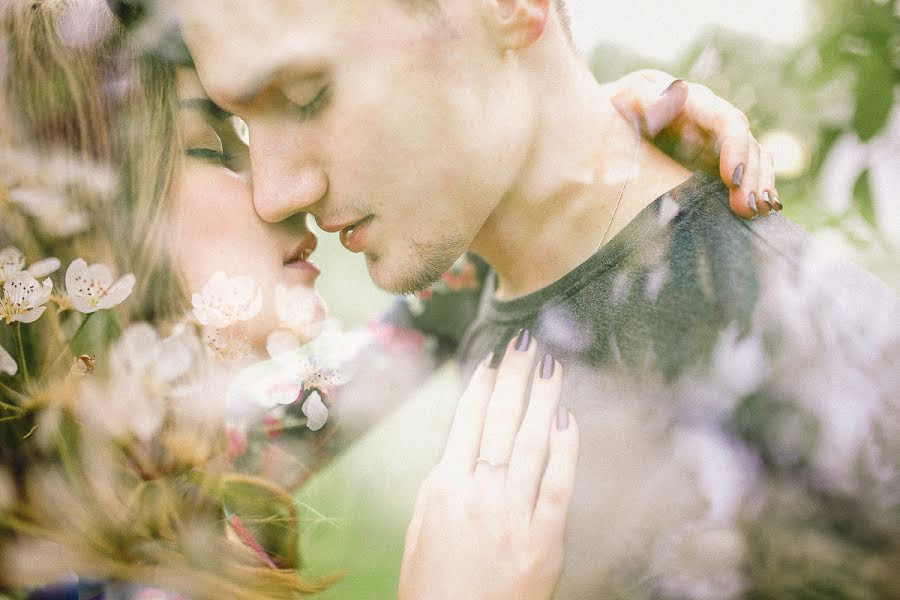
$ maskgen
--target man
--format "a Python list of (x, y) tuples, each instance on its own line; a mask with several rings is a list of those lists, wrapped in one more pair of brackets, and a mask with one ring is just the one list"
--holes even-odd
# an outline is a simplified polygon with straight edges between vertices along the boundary
[[(889, 542), (865, 543), (885, 539), (884, 519), (890, 514), (872, 481), (892, 482), (890, 446), (876, 443), (871, 431), (898, 382), (878, 376), (897, 369), (896, 300), (885, 288), (848, 266), (829, 273), (828, 287), (802, 233), (777, 216), (749, 223), (733, 217), (767, 216), (781, 205), (771, 183), (771, 162), (754, 150), (723, 174), (729, 186), (689, 172), (646, 143), (611, 105), (611, 90), (597, 83), (572, 49), (561, 3), (547, 0), (448, 0), (437, 2), (302, 0), (265, 2), (184, 0), (171, 4), (210, 98), (249, 123), (256, 212), (273, 223), (305, 210), (352, 251), (364, 253), (372, 280), (395, 293), (420, 290), (438, 279), (468, 249), (490, 266), (477, 317), (469, 326), (459, 354), (465, 373), (492, 350), (498, 359), (509, 336), (559, 357), (566, 367), (567, 404), (579, 417), (584, 443), (561, 598), (622, 596), (729, 597), (744, 593), (779, 596), (827, 581), (829, 590), (874, 592), (887, 586), (880, 555), (897, 551)], [(483, 449), (482, 469), (502, 469), (511, 448), (495, 445)], [(842, 290), (860, 291), (879, 312), (860, 313)], [(444, 309), (435, 304), (414, 320), (422, 324)], [(850, 388), (824, 373), (842, 373), (855, 383)], [(522, 406), (507, 406), (510, 419), (520, 418)], [(805, 330), (791, 321), (806, 313)], [(835, 575), (835, 566), (846, 564), (851, 572)], [(868, 372), (863, 356), (879, 365)]]

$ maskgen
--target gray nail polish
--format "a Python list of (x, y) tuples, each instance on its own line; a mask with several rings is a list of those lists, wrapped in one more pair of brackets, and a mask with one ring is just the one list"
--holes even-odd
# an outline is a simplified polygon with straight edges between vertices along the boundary
[(678, 78), (680, 79), (675, 79), (671, 84), (660, 93), (660, 96), (664, 96), (672, 90), (679, 82), (683, 82), (685, 80)]
[(755, 192), (751, 192), (748, 197), (748, 202), (749, 208), (754, 212), (754, 216), (758, 214), (758, 210), (756, 196)]
[(770, 214), (773, 210), (773, 204), (771, 200), (771, 197), (768, 191), (763, 191), (762, 196), (762, 200), (768, 205)]
[(515, 345), (515, 349), (520, 352), (524, 352), (528, 350), (531, 341), (530, 336), (530, 332), (526, 329), (522, 329), (519, 333)]
[(562, 431), (567, 429), (569, 425), (569, 412), (564, 406), (560, 406), (558, 410), (556, 426), (557, 426), (557, 430)]
[(548, 379), (552, 378), (555, 370), (555, 360), (551, 354), (546, 354), (543, 359), (541, 367), (541, 379)]
[(733, 177), (733, 183), (735, 187), (740, 188), (742, 183), (745, 168), (743, 162), (737, 166), (734, 172)]

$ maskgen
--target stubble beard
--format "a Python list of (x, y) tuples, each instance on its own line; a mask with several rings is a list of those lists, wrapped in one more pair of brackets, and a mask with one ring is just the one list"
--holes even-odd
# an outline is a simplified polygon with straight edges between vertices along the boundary
[(411, 294), (426, 289), (439, 280), (466, 250), (468, 244), (457, 236), (437, 242), (423, 244), (412, 242), (409, 254), (410, 259), (385, 277), (376, 272), (377, 264), (383, 260), (379, 255), (366, 256), (370, 275), (377, 285), (386, 291), (397, 294)]

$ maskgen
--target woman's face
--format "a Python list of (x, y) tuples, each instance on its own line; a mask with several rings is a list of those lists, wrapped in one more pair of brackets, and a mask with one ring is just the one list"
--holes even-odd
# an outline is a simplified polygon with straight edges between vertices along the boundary
[[(250, 276), (259, 287), (264, 297), (263, 308), (257, 317), (243, 324), (244, 332), (256, 348), (263, 347), (268, 334), (279, 325), (273, 303), (274, 290), (279, 283), (289, 287), (304, 286), (313, 294), (319, 270), (308, 258), (316, 247), (317, 238), (307, 227), (306, 214), (299, 214), (279, 223), (268, 223), (259, 218), (253, 207), (248, 164), (248, 151), (235, 119), (217, 107), (209, 100), (193, 70), (184, 67), (178, 71), (179, 110), (178, 123), (183, 143), (183, 158), (172, 186), (172, 217), (174, 259), (191, 293), (199, 293), (212, 275), (219, 270), (231, 277)], [(317, 317), (324, 318), (324, 308), (316, 293)]]

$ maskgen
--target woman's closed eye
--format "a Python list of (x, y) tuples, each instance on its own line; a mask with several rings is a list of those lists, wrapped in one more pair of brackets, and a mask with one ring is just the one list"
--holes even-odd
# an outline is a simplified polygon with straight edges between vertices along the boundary
[(246, 144), (239, 134), (234, 117), (218, 108), (207, 99), (192, 99), (182, 101), (180, 124), (185, 155), (192, 158), (222, 165), (236, 172), (244, 170), (249, 162), (248, 149)]
[(220, 163), (227, 166), (227, 163), (234, 159), (234, 155), (226, 154), (223, 150), (200, 146), (196, 146), (194, 147), (189, 147), (185, 149), (185, 154), (190, 157)]

